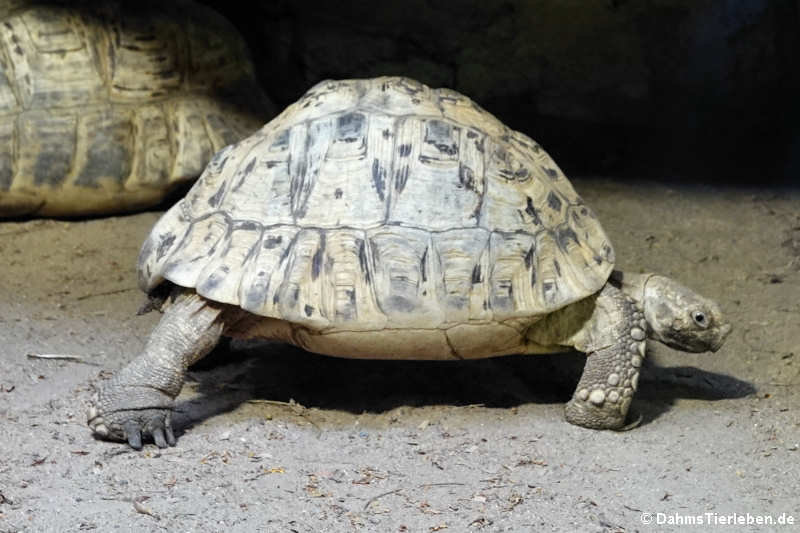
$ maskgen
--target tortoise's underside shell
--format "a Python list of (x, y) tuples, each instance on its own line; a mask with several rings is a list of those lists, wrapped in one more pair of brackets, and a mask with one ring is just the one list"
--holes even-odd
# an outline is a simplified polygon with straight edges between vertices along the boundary
[(613, 252), (604, 231), (551, 158), (531, 138), (511, 130), (467, 98), (451, 90), (433, 89), (405, 77), (322, 82), (254, 135), (218, 153), (188, 195), (162, 217), (143, 246), (139, 260), (140, 286), (149, 292), (165, 278), (212, 300), (236, 305), (255, 314), (280, 319), (322, 332), (449, 327), (458, 324), (483, 324), (544, 315), (600, 290), (613, 267)]

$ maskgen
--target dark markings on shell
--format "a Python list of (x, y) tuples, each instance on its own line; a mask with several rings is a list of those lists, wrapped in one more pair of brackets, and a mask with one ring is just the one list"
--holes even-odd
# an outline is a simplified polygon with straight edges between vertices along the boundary
[(468, 130), (467, 132), (467, 136), (469, 139), (473, 139), (477, 137), (478, 137), (478, 135), (475, 131), (471, 130)]
[(426, 248), (421, 257), (420, 262), (420, 270), (423, 282), (427, 282), (427, 264), (428, 248)]
[(561, 209), (562, 203), (559, 197), (552, 191), (547, 195), (547, 203), (549, 207), (555, 211), (560, 211)]
[(289, 129), (286, 129), (277, 134), (270, 148), (271, 151), (280, 151), (288, 149), (289, 147), (290, 132)]
[(533, 204), (532, 198), (528, 196), (526, 199), (526, 206), (525, 211), (531, 218), (534, 224), (541, 225), (541, 220), (536, 209)]
[(524, 258), (524, 262), (526, 270), (527, 269), (531, 269), (531, 268), (533, 264), (534, 248), (532, 245), (527, 252)]
[(225, 184), (224, 180), (218, 189), (207, 201), (209, 206), (213, 208), (218, 206), (224, 191)]
[(409, 174), (409, 166), (404, 164), (396, 173), (395, 184), (395, 188), (398, 193), (403, 191), (407, 182)]
[(348, 143), (355, 142), (364, 135), (365, 116), (360, 113), (348, 113), (337, 118), (336, 131), (336, 140)]
[(448, 306), (452, 308), (461, 310), (467, 306), (468, 300), (464, 295), (458, 294), (452, 294), (448, 296), (446, 301)]
[(175, 241), (176, 237), (172, 232), (168, 232), (159, 236), (159, 242), (157, 246), (156, 255), (156, 261), (160, 261)]
[(242, 221), (234, 224), (235, 228), (234, 229), (240, 230), (244, 230), (248, 231), (257, 230), (261, 227), (259, 223), (252, 221)]
[(283, 265), (286, 260), (290, 255), (296, 243), (298, 238), (299, 232), (292, 238), (292, 240), (283, 250), (280, 257), (279, 262), (280, 265)]
[(284, 238), (280, 235), (276, 236), (268, 236), (264, 241), (263, 247), (266, 249), (272, 249), (276, 247), (282, 243), (283, 239)]
[(324, 259), (326, 240), (325, 234), (324, 232), (320, 234), (320, 241), (317, 249), (312, 259), (312, 280), (316, 280), (318, 278), (323, 266), (323, 257)]
[(505, 310), (511, 308), (513, 300), (513, 285), (511, 280), (505, 279), (503, 280), (498, 280), (496, 287), (497, 290), (492, 292), (491, 297), (491, 308), (501, 310)]
[(114, 132), (112, 127), (98, 129), (97, 136), (87, 152), (87, 160), (75, 182), (78, 185), (90, 187), (99, 187), (98, 180), (108, 178), (123, 182), (129, 175), (131, 170), (133, 155), (125, 144), (116, 141), (110, 137)]
[(542, 286), (542, 291), (545, 298), (549, 300), (553, 297), (555, 293), (556, 287), (552, 282), (547, 281), (543, 281)]
[(545, 168), (544, 170), (549, 177), (554, 180), (558, 179), (559, 175), (557, 171), (555, 169), (551, 168)]
[(389, 139), (392, 135), (392, 134), (391, 130), (387, 129), (385, 129), (382, 131), (382, 135), (384, 139)]
[(223, 169), (228, 159), (229, 150), (223, 149), (215, 155), (208, 165), (209, 169), (213, 169), (216, 173)]
[(471, 280), (472, 284), (477, 284), (481, 283), (481, 266), (480, 264), (476, 264), (473, 269), (471, 277)]
[(230, 269), (227, 265), (222, 265), (220, 268), (203, 281), (202, 285), (198, 288), (205, 292), (213, 291), (220, 283), (225, 277), (229, 273)]
[(475, 146), (476, 150), (480, 153), (484, 153), (484, 138), (479, 139), (475, 141)]
[(403, 312), (410, 312), (414, 311), (416, 307), (413, 301), (403, 296), (397, 295), (391, 295), (386, 301), (390, 310), (398, 311)]
[(511, 181), (514, 177), (514, 173), (511, 171), (507, 169), (498, 169), (498, 174), (504, 178), (505, 179)]
[(71, 161), (71, 153), (61, 149), (57, 146), (45, 146), (41, 152), (37, 156), (33, 171), (34, 177), (34, 183), (36, 186), (45, 184), (53, 186), (57, 185), (67, 176)]
[(529, 172), (527, 168), (522, 167), (515, 171), (514, 173), (514, 177), (519, 181), (526, 181), (529, 177)]
[(471, 168), (463, 164), (459, 164), (459, 183), (464, 187), (469, 190), (477, 191), (475, 185), (475, 174)]
[(296, 307), (297, 304), (299, 300), (300, 292), (300, 286), (296, 285), (293, 289), (290, 295), (290, 301), (289, 303), (290, 307)]
[(553, 262), (553, 263), (557, 276), (560, 277), (562, 276), (561, 268), (559, 263), (558, 260), (554, 259)]
[(311, 317), (314, 311), (314, 307), (311, 306), (306, 304), (304, 307), (304, 311), (307, 317)]
[(535, 288), (537, 279), (537, 269), (535, 268), (531, 268), (530, 271), (530, 283), (532, 288)]
[(434, 120), (429, 120), (426, 125), (424, 142), (435, 146), (438, 151), (449, 156), (455, 156), (458, 152), (458, 147), (452, 138), (452, 126), (444, 121)]
[(255, 166), (256, 162), (256, 158), (254, 156), (247, 165), (244, 170), (244, 175), (249, 175), (252, 171)]
[(368, 264), (368, 259), (366, 251), (366, 242), (362, 239), (356, 239), (355, 243), (358, 249), (358, 253), (359, 263), (361, 270), (364, 274), (364, 278), (366, 283), (370, 283), (370, 276)]
[(343, 195), (343, 192), (341, 188), (336, 188), (334, 192), (334, 197), (337, 199), (341, 199)]
[(378, 195), (382, 202), (385, 198), (385, 180), (386, 170), (381, 167), (379, 160), (375, 158), (372, 165), (372, 178), (373, 184)]
[(556, 238), (560, 246), (560, 248), (566, 250), (568, 246), (570, 240), (574, 241), (576, 244), (580, 244), (579, 239), (577, 235), (572, 228), (567, 227), (559, 228), (556, 234)]
[[(250, 286), (246, 292), (245, 299), (247, 307), (255, 307), (263, 305), (270, 286), (270, 279), (267, 275), (266, 271), (260, 270), (257, 275), (259, 279), (259, 282)], [(263, 280), (263, 286), (262, 283), (262, 278)]]
[(412, 149), (412, 145), (409, 143), (404, 143), (406, 144), (401, 144), (398, 148), (398, 153), (400, 157), (408, 157), (410, 154)]
[(518, 135), (516, 135), (512, 137), (512, 139), (515, 143), (521, 146), (526, 149), (530, 149), (530, 144), (525, 140)]

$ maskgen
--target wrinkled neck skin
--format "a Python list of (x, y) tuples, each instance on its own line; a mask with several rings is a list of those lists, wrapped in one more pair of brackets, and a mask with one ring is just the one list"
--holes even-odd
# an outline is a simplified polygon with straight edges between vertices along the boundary
[(635, 301), (638, 308), (644, 312), (646, 321), (648, 322), (647, 333), (648, 338), (662, 342), (668, 342), (659, 333), (651, 321), (654, 312), (653, 306), (647, 304), (652, 302), (660, 296), (654, 293), (655, 289), (652, 287), (648, 287), (648, 281), (659, 276), (653, 273), (646, 273), (638, 274), (614, 270), (610, 277), (610, 283), (619, 288), (622, 292)]
[(613, 270), (609, 282), (621, 290), (628, 296), (634, 300), (639, 308), (644, 310), (645, 306), (645, 291), (648, 280), (656, 275), (652, 273), (636, 274), (617, 270)]

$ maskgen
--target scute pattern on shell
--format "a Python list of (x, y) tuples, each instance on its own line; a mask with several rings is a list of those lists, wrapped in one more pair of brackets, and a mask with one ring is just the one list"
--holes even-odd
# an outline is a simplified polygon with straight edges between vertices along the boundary
[(39, 5), (35, 2), (0, 0), (0, 217), (29, 214), (68, 215), (122, 211), (157, 203), (179, 182), (197, 178), (215, 152), (255, 131), (272, 113), (271, 105), (258, 87), (245, 45), (233, 26), (214, 11), (187, 0), (167, 3), (144, 0), (131, 7), (117, 1), (83, 6), (81, 1)]
[(188, 195), (162, 217), (143, 246), (139, 261), (140, 286), (148, 292), (165, 278), (215, 301), (236, 305), (258, 315), (283, 319), (318, 331), (373, 330), (384, 328), (446, 328), (455, 324), (496, 322), (546, 314), (599, 291), (613, 268), (613, 251), (600, 224), (550, 157), (531, 138), (509, 129), (466, 97), (447, 89), (433, 89), (405, 77), (322, 82), (251, 137), (218, 153)]

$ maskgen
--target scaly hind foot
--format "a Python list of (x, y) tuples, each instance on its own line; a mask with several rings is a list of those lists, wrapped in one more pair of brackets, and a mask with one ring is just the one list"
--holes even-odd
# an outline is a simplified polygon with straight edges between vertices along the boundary
[(110, 384), (94, 396), (88, 412), (88, 423), (94, 434), (104, 439), (126, 441), (133, 449), (141, 450), (143, 437), (150, 437), (159, 448), (176, 445), (176, 440), (171, 425), (171, 419), (173, 400), (165, 393), (153, 388), (141, 386), (131, 386), (123, 387)]

